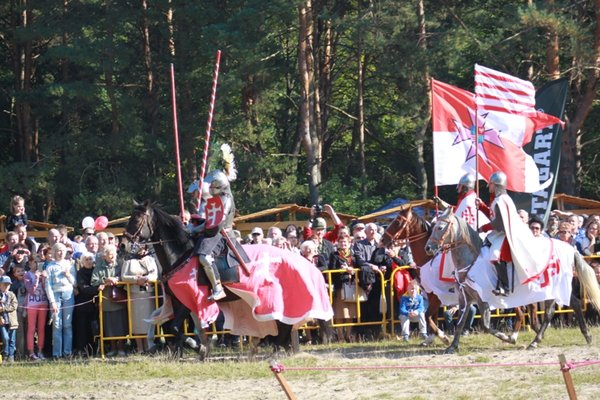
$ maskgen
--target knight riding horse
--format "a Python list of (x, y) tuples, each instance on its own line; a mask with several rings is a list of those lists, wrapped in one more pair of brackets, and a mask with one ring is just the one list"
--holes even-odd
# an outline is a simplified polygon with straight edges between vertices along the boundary
[[(496, 288), (491, 292), (497, 296), (508, 296), (514, 287), (515, 274), (521, 284), (543, 272), (547, 265), (551, 249), (542, 247), (536, 244), (533, 235), (526, 224), (520, 219), (513, 201), (506, 192), (507, 180), (505, 172), (497, 171), (491, 175), (488, 185), (490, 192), (495, 197), (489, 209), (491, 222), (481, 227), (479, 231), (491, 231), (487, 237), (487, 242), (490, 247), (490, 261), (495, 267), (498, 278)], [(513, 279), (509, 280), (508, 269), (508, 262), (513, 264)]]
[[(205, 207), (205, 221), (192, 229), (193, 233), (201, 232), (196, 242), (194, 251), (198, 256), (199, 261), (212, 287), (212, 295), (208, 298), (215, 301), (224, 298), (226, 294), (221, 283), (221, 277), (214, 259), (226, 252), (229, 268), (233, 268), (249, 262), (248, 257), (236, 240), (229, 237), (232, 230), (235, 213), (235, 204), (228, 176), (222, 171), (215, 171), (210, 174), (211, 178), (209, 192), (211, 196), (207, 201)], [(197, 275), (201, 280), (201, 274)]]

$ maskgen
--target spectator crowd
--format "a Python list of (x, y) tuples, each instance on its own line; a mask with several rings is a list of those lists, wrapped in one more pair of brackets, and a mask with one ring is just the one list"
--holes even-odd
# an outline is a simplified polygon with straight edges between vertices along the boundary
[[(33, 361), (95, 355), (98, 349), (96, 337), (99, 333), (98, 296), (102, 294), (103, 334), (108, 337), (125, 337), (129, 334), (146, 335), (152, 328), (147, 321), (155, 308), (152, 283), (160, 277), (160, 267), (153, 257), (152, 249), (141, 248), (136, 255), (125, 254), (113, 233), (97, 232), (91, 227), (84, 228), (79, 236), (69, 237), (67, 226), (59, 225), (49, 230), (46, 239), (40, 243), (28, 236), (28, 221), (23, 197), (16, 196), (11, 201), (10, 214), (6, 219), (6, 240), (0, 251), (0, 338), (4, 363), (19, 359)], [(410, 323), (418, 324), (418, 336), (426, 336), (425, 318), (426, 300), (418, 283), (416, 266), (407, 242), (397, 239), (389, 249), (378, 245), (385, 228), (374, 223), (365, 224), (357, 221), (346, 227), (329, 204), (322, 207), (312, 206), (310, 218), (303, 227), (288, 225), (284, 230), (272, 226), (266, 233), (257, 226), (244, 238), (236, 231), (237, 239), (243, 244), (267, 244), (298, 253), (307, 259), (323, 272), (332, 294), (335, 323), (341, 327), (336, 329), (335, 335), (339, 341), (371, 340), (380, 338), (382, 314), (394, 306), (394, 314), (400, 321), (397, 339), (408, 341), (411, 335)], [(521, 217), (535, 235), (544, 235), (568, 242), (584, 256), (600, 255), (600, 215), (586, 216), (554, 211), (545, 227), (543, 220), (520, 210)], [(142, 339), (128, 341), (122, 339), (110, 341), (108, 356), (125, 356), (127, 352), (143, 352), (153, 345)], [(131, 304), (131, 333), (126, 302), (118, 299), (117, 288), (124, 282), (128, 284)], [(302, 336), (304, 342), (317, 343), (322, 339), (318, 329), (306, 329)], [(446, 311), (446, 328), (451, 329), (457, 307), (449, 307)], [(469, 310), (467, 329), (474, 329), (475, 307)], [(591, 263), (600, 282), (600, 265), (592, 257)], [(392, 279), (399, 283), (392, 288), (384, 283)], [(598, 323), (598, 315), (590, 311), (589, 318)], [(183, 222), (193, 220), (193, 216), (183, 215)], [(328, 231), (326, 216), (334, 223)]]

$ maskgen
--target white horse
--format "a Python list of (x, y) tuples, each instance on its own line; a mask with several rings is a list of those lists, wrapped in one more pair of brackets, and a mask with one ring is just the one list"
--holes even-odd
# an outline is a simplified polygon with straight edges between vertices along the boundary
[[(555, 303), (570, 306), (574, 311), (582, 333), (589, 345), (592, 339), (583, 316), (581, 300), (578, 296), (580, 283), (584, 286), (585, 292), (596, 309), (600, 309), (600, 290), (593, 270), (573, 248), (564, 242), (552, 239), (553, 257), (550, 265), (537, 279), (533, 279), (524, 284), (515, 283), (512, 294), (508, 297), (494, 296), (492, 292), (497, 280), (495, 270), (488, 260), (488, 247), (482, 247), (482, 242), (477, 233), (461, 219), (456, 217), (450, 208), (440, 216), (425, 247), (427, 253), (434, 254), (450, 250), (456, 268), (454, 272), (459, 300), (459, 306), (462, 312), (456, 328), (454, 339), (451, 345), (446, 349), (446, 353), (454, 353), (458, 348), (461, 333), (465, 324), (468, 306), (472, 303), (477, 302), (481, 314), (484, 331), (489, 333), (508, 343), (516, 344), (518, 331), (509, 336), (492, 328), (490, 324), (491, 315), (490, 306), (497, 308), (507, 308), (518, 307), (535, 302), (545, 301), (545, 311), (544, 320), (540, 329), (528, 349), (536, 348), (543, 338), (544, 333), (550, 323), (555, 311)], [(578, 279), (573, 279), (573, 267), (575, 267)]]

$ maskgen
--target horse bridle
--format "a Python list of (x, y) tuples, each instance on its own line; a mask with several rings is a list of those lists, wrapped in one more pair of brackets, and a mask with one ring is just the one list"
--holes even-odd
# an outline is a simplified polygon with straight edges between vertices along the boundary
[[(387, 236), (392, 244), (396, 241), (402, 232), (406, 232), (406, 236), (403, 238), (408, 245), (412, 241), (417, 241), (427, 237), (428, 233), (427, 231), (423, 232), (413, 235), (409, 235), (410, 228), (409, 223), (410, 219), (403, 215), (399, 215), (392, 223), (393, 224), (384, 231), (384, 235)], [(401, 229), (394, 234), (390, 234), (389, 230), (392, 225), (396, 223), (400, 224), (400, 222), (404, 222)]]
[[(444, 221), (447, 223), (447, 227), (441, 237), (437, 240), (432, 240), (438, 247), (438, 252), (444, 252), (446, 253), (452, 250), (463, 246), (464, 245), (468, 245), (471, 247), (465, 239), (457, 241), (452, 241), (452, 233), (453, 233), (451, 228), (455, 221), (457, 217), (455, 215), (454, 218), (449, 220), (447, 219), (440, 219), (440, 221)], [(450, 235), (449, 242), (445, 243), (449, 235)]]
[(137, 229), (134, 234), (130, 234), (129, 232), (125, 232), (123, 235), (133, 242), (140, 243), (138, 239), (141, 233), (145, 226), (147, 227), (150, 233), (148, 236), (150, 238), (153, 234), (153, 230), (151, 226), (148, 222), (149, 218), (151, 217), (149, 211), (145, 210), (138, 224)]

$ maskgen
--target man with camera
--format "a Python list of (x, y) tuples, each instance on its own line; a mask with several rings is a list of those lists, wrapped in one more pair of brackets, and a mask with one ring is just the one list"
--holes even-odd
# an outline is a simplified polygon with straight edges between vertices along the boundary
[[(330, 256), (335, 250), (333, 242), (337, 241), (338, 232), (344, 225), (336, 214), (331, 205), (327, 204), (323, 206), (318, 204), (311, 207), (310, 219), (307, 222), (304, 228), (303, 235), (306, 240), (312, 240), (316, 243), (318, 252), (318, 259), (316, 265), (322, 271), (327, 269)], [(328, 232), (326, 230), (326, 220), (321, 216), (323, 212), (327, 213), (334, 222), (334, 229)]]
[[(333, 243), (337, 242), (339, 231), (344, 225), (343, 223), (335, 212), (331, 205), (327, 204), (324, 205), (316, 204), (311, 207), (310, 218), (307, 222), (304, 228), (303, 233), (305, 239), (313, 238), (314, 230), (320, 229), (321, 224), (324, 230), (323, 233), (323, 238)], [(328, 232), (326, 230), (326, 222), (324, 218), (322, 218), (323, 212), (329, 215), (334, 224), (334, 228)], [(320, 228), (316, 228), (318, 224)]]

